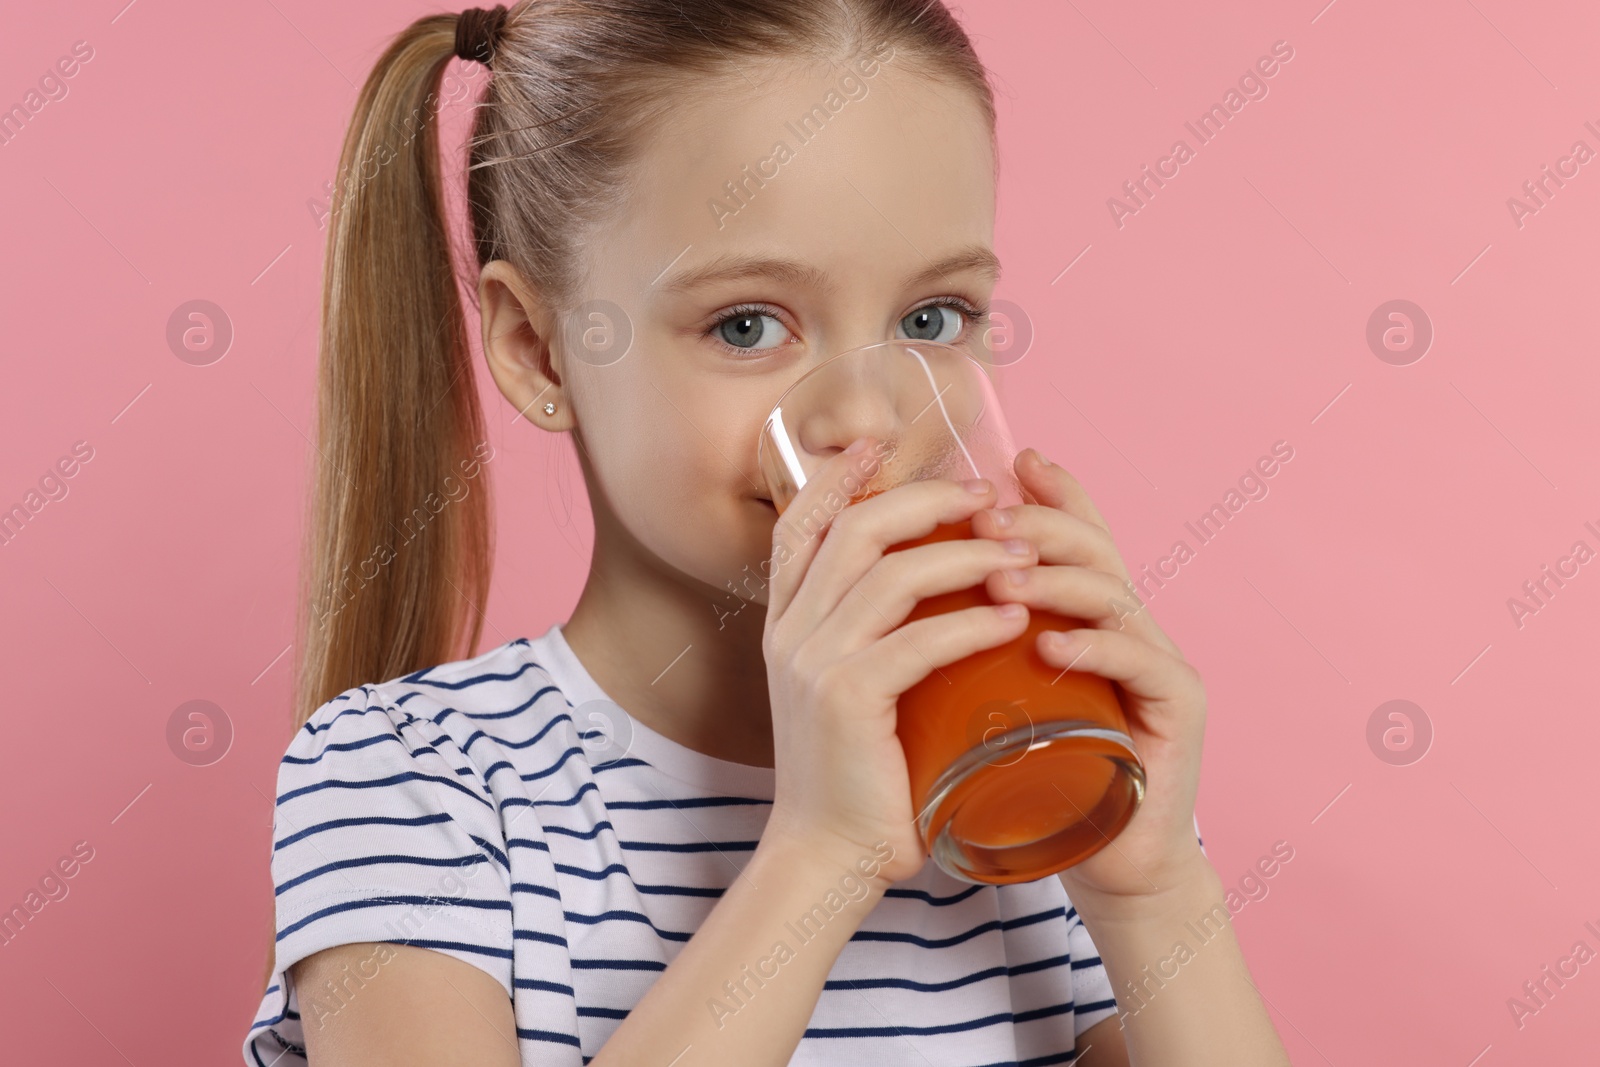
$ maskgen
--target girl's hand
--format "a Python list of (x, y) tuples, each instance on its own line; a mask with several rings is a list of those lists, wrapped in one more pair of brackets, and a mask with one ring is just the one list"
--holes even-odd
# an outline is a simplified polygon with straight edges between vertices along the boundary
[(846, 507), (843, 502), (877, 471), (879, 453), (864, 439), (825, 461), (780, 517), (774, 531), (773, 575), (763, 637), (772, 709), (775, 762), (775, 797), (767, 828), (838, 864), (878, 864), (874, 878), (884, 886), (920, 871), (927, 857), (914, 823), (906, 760), (895, 729), (898, 697), (937, 668), (1015, 639), (1027, 628), (1028, 610), (1005, 614), (1006, 605), (972, 607), (902, 624), (919, 599), (980, 585), (993, 572), (1032, 567), (1040, 560), (1031, 543), (969, 537), (885, 553), (889, 547), (931, 534), (938, 524), (965, 520), (997, 500), (992, 483), (977, 481), (975, 490), (945, 478), (908, 483)]
[(1143, 606), (1103, 519), (1076, 478), (1030, 448), (1017, 456), (1014, 467), (1022, 484), (1038, 503), (986, 511), (974, 518), (974, 535), (984, 538), (1026, 538), (1038, 547), (1040, 566), (1019, 572), (1027, 580), (1016, 586), (999, 574), (988, 577), (986, 590), (994, 601), (1019, 603), (1086, 622), (1089, 628), (1067, 631), (1070, 643), (1055, 641), (1058, 631), (1040, 633), (1036, 648), (1046, 663), (1100, 675), (1115, 682), (1147, 777), (1146, 796), (1124, 831), (1098, 853), (1060, 875), (1075, 905), (1150, 896), (1177, 885), (1205, 861), (1195, 836), (1194, 812), (1205, 718), (1205, 696), (1200, 676)]

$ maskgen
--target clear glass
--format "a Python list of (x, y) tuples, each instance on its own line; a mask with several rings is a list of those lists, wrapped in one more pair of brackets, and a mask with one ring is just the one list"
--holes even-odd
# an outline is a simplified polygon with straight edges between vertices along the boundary
[[(931, 857), (944, 871), (966, 882), (999, 884), (1031, 881), (1073, 866), (1105, 846), (1124, 828), (1144, 796), (1144, 771), (1114, 687), (1098, 675), (1048, 666), (1036, 652), (1035, 639), (1043, 630), (1081, 627), (1082, 621), (1033, 610), (1027, 631), (1011, 642), (938, 669), (900, 697), (896, 729), (906, 756), (918, 828)], [(780, 517), (820, 464), (859, 435), (870, 434), (884, 444), (877, 470), (845, 490), (851, 500), (861, 500), (911, 480), (987, 478), (997, 486), (999, 507), (1034, 501), (1014, 475), (1015, 448), (988, 373), (978, 361), (949, 344), (901, 339), (851, 349), (821, 363), (786, 390), (765, 421), (758, 445), (758, 465)], [(992, 602), (981, 585), (921, 600), (907, 620)], [(969, 521), (941, 526), (929, 535), (891, 550), (973, 535)], [(815, 514), (784, 517), (826, 535), (827, 507)]]

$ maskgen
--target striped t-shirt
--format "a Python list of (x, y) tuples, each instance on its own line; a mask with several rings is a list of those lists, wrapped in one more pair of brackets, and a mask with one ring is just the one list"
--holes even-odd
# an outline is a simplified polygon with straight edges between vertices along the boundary
[[(303, 1032), (339, 1010), (388, 959), (377, 950), (336, 988), (294, 989), (285, 969), (321, 949), (353, 942), (398, 943), (435, 949), (487, 971), (512, 1000), (522, 1063), (542, 1067), (580, 1067), (591, 1059), (695, 931), (753, 853), (772, 805), (774, 770), (720, 760), (681, 746), (626, 715), (581, 667), (557, 624), (536, 640), (515, 639), (481, 655), (347, 691), (321, 707), (291, 742), (279, 768), (272, 856), (277, 928), (275, 970), (243, 1047), (246, 1065), (284, 1067), (305, 1063)], [(890, 886), (838, 956), (791, 1065), (914, 1063), (934, 1067), (1070, 1064), (1077, 1035), (1116, 1011), (1113, 995), (1095, 946), (1055, 876), (1015, 885), (976, 885), (953, 878), (928, 860), (917, 875)], [(723, 1019), (739, 1005), (723, 997)]]

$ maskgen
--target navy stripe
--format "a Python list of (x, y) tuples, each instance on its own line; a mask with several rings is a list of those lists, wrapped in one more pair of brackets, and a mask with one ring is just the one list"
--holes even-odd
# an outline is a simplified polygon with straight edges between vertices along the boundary
[(1063, 909), (1058, 908), (1009, 920), (990, 920), (966, 931), (946, 938), (927, 939), (914, 934), (900, 932), (857, 930), (850, 940), (909, 943), (928, 948), (941, 948), (962, 943), (982, 934), (996, 929), (1005, 930), (1017, 928), (1060, 916)]
[(602, 820), (598, 821), (589, 831), (580, 831), (553, 825), (548, 825), (542, 828), (548, 833), (555, 833), (581, 840), (591, 840), (597, 836), (601, 830), (608, 829), (615, 831), (613, 824), (608, 820)]
[(1000, 921), (989, 921), (962, 933), (946, 938), (927, 939), (911, 933), (884, 931), (866, 931), (858, 930), (850, 940), (906, 943), (932, 949), (944, 948), (963, 943), (982, 934), (1001, 928)]
[(572, 958), (569, 963), (574, 970), (616, 970), (639, 971), (664, 971), (667, 964), (657, 961), (617, 959), (606, 960), (602, 959), (586, 959)]
[[(479, 717), (453, 707), (444, 707), (429, 720), (443, 729), (443, 721), (454, 715), (467, 719), (472, 731), (461, 745), (461, 749), (466, 752), (478, 739), (487, 738), (504, 747), (520, 750), (531, 747), (543, 738), (553, 726), (562, 721), (571, 722), (570, 716), (564, 711), (553, 714), (532, 738), (521, 741), (514, 741), (490, 734), (473, 724), (473, 720)], [(525, 704), (509, 713), (514, 714), (528, 706)], [(547, 691), (556, 691), (552, 685)]]
[[(564, 713), (551, 717), (531, 738), (520, 741), (514, 741), (491, 734), (476, 727), (461, 746), (463, 751), (468, 751), (476, 741), (486, 738), (507, 749), (518, 750), (530, 748), (540, 742), (556, 724), (564, 720), (570, 722), (570, 717)], [(447, 709), (434, 719), (436, 723), (445, 718), (452, 712), (467, 715), (454, 709)]]
[(999, 1013), (978, 1019), (962, 1022), (922, 1026), (850, 1027), (828, 1028), (806, 1028), (803, 1037), (828, 1038), (890, 1037), (912, 1035), (927, 1036), (951, 1033), (966, 1032), (1000, 1024), (1009, 1024), (1012, 1019), (1011, 1013)]
[(1078, 1054), (1075, 1048), (1066, 1052), (1028, 1059), (1019, 1063), (1016, 1067), (1052, 1067), (1052, 1065), (1070, 1063), (1075, 1062)]
[(424, 939), (384, 939), (383, 943), (399, 944), (405, 946), (439, 949), (451, 949), (467, 953), (487, 956), (504, 959), (513, 959), (513, 951), (460, 942)]
[(508, 848), (517, 848), (522, 847), (549, 852), (549, 847), (545, 842), (522, 838), (511, 838), (506, 841)]
[(692, 808), (759, 805), (771, 805), (773, 800), (753, 798), (713, 796), (684, 798), (673, 800), (622, 801), (607, 801), (607, 808), (619, 810), (651, 810), (667, 808)]
[(278, 797), (276, 803), (280, 805), (291, 799), (326, 789), (367, 789), (380, 788), (408, 781), (432, 781), (455, 789), (492, 808), (492, 804), (480, 794), (469, 789), (453, 779), (414, 772), (404, 772), (380, 779), (359, 781), (349, 781), (341, 779), (324, 780), (288, 792)]
[(482, 855), (454, 858), (426, 858), (392, 854), (381, 854), (332, 862), (313, 869), (277, 885), (275, 889), (275, 897), (294, 887), (331, 872), (375, 865), (394, 864), (428, 867), (448, 867), (465, 868), (489, 861)]
[(512, 883), (510, 889), (512, 893), (524, 892), (548, 897), (559, 901), (561, 897), (558, 891), (549, 887), (527, 883)]
[(499, 760), (489, 766), (482, 771), (481, 776), (484, 781), (488, 781), (496, 773), (502, 770), (510, 770), (515, 771), (514, 765), (505, 760)]
[(620, 757), (622, 758), (610, 759), (591, 766), (592, 773), (597, 773), (616, 770), (634, 766), (647, 767), (651, 766), (647, 761), (633, 757)]
[(928, 983), (898, 978), (835, 980), (825, 981), (824, 989), (846, 989), (859, 990), (881, 988), (899, 988), (922, 992), (939, 992), (968, 985), (994, 977), (1008, 976), (1010, 972), (1006, 966), (996, 966), (948, 981)]
[(1016, 975), (1026, 974), (1071, 963), (1072, 958), (1069, 954), (1049, 958), (1024, 964), (1016, 965), (1010, 968), (1010, 973)]
[(597, 872), (562, 864), (554, 864), (556, 872), (574, 875), (588, 880), (597, 881), (602, 880), (616, 873), (628, 874), (627, 868), (620, 864), (612, 864)]
[[(856, 989), (881, 988), (903, 988), (919, 991), (935, 992), (955, 988), (1002, 974), (1008, 977), (1032, 973), (1069, 964), (1077, 966), (1070, 955), (1062, 955), (1031, 963), (991, 968), (945, 982), (925, 983), (896, 978), (844, 980), (825, 981), (825, 988)], [(1114, 1005), (1113, 1001), (1105, 1003)]]
[(622, 1020), (627, 1017), (630, 1009), (620, 1009), (599, 1007), (579, 1006), (576, 1013), (579, 1017), (591, 1017)]
[(370, 816), (335, 819), (315, 824), (274, 843), (274, 852), (307, 837), (332, 829), (354, 826), (375, 825), (419, 826), (451, 821), (451, 817), (445, 812), (411, 818), (384, 816)]
[(566, 749), (553, 765), (536, 772), (519, 774), (520, 778), (525, 782), (535, 781), (553, 774), (563, 766), (572, 755), (583, 755), (583, 748), (575, 746)]
[(635, 883), (634, 887), (640, 894), (720, 898), (724, 894), (725, 890), (721, 888), (711, 887), (685, 887), (681, 886)]
[(531, 941), (556, 945), (563, 948), (568, 948), (568, 943), (563, 936), (550, 934), (538, 931), (519, 929), (513, 929), (513, 941)]
[(338, 721), (348, 715), (364, 715), (376, 712), (387, 715), (389, 711), (388, 705), (382, 704), (369, 704), (359, 708), (348, 708), (340, 711), (326, 722), (320, 725), (314, 725), (309, 719), (303, 729), (308, 733), (314, 735), (320, 732), (331, 730)]
[(539, 1030), (517, 1027), (517, 1035), (520, 1040), (539, 1041), (580, 1047), (578, 1036), (565, 1034), (544, 1030)]
[[(509, 710), (497, 712), (463, 712), (475, 720), (490, 720), (510, 718), (520, 714), (535, 704), (547, 694), (554, 692), (566, 702), (559, 689), (553, 685), (547, 685), (540, 689), (526, 701)], [(559, 713), (556, 718), (568, 718), (564, 713)]]
[(1065, 1004), (1054, 1005), (1017, 1013), (1013, 1015), (1014, 1022), (1021, 1023), (1043, 1018), (1064, 1014), (1076, 1011), (1073, 1002), (1069, 1001)]
[[(442, 898), (412, 897), (397, 897), (348, 901), (321, 909), (282, 929), (275, 937), (280, 942), (299, 930), (321, 919), (337, 914), (376, 907), (414, 905), (426, 902), (435, 902)], [(461, 901), (451, 900), (453, 904), (497, 910), (511, 910), (509, 901)], [(489, 955), (510, 957), (510, 951), (471, 946), (469, 950)], [(420, 944), (430, 948), (430, 943), (415, 941), (394, 941), (403, 944)]]
[(1066, 915), (1064, 909), (1059, 906), (1048, 910), (1003, 921), (1003, 929), (1011, 929), (1057, 918), (1062, 918)]
[(964, 901), (980, 891), (993, 890), (994, 886), (975, 884), (951, 896), (945, 897), (936, 897), (928, 891), (890, 887), (885, 890), (885, 896), (915, 899), (919, 899), (933, 906), (946, 906)]
[(612, 909), (598, 915), (589, 915), (567, 911), (562, 912), (567, 921), (587, 925), (594, 925), (610, 921), (628, 921), (637, 922), (648, 926), (660, 937), (667, 940), (686, 942), (692, 937), (693, 932), (678, 932), (657, 928), (647, 916), (637, 912), (619, 909)]
[(752, 851), (760, 842), (752, 840), (744, 841), (716, 842), (707, 841), (683, 843), (628, 841), (619, 839), (618, 844), (625, 850), (682, 853), (741, 851)]
[(510, 681), (518, 679), (530, 669), (545, 670), (539, 664), (530, 660), (525, 662), (513, 672), (502, 674), (486, 673), (455, 682), (430, 679), (423, 676), (433, 668), (427, 668), (399, 679), (401, 683), (422, 684), (448, 690), (457, 691), (485, 682), (494, 681)]
[(520, 806), (536, 807), (543, 806), (573, 806), (579, 803), (582, 797), (588, 792), (593, 791), (598, 792), (598, 786), (592, 779), (584, 782), (571, 797), (561, 800), (544, 800), (536, 799), (530, 800), (519, 797), (507, 797), (501, 803), (502, 813), (505, 807)]
[(388, 741), (401, 742), (400, 738), (393, 734), (379, 734), (356, 741), (325, 744), (317, 756), (308, 758), (285, 754), (281, 762), (300, 765), (314, 764), (320, 761), (325, 753), (340, 751), (352, 751)]
[(537, 991), (548, 992), (570, 996), (574, 996), (574, 988), (568, 985), (538, 979), (520, 978), (513, 978), (513, 989), (527, 989)]
[(510, 873), (510, 863), (508, 855), (498, 848), (491, 842), (470, 833), (467, 836), (490, 856), (498, 861)]

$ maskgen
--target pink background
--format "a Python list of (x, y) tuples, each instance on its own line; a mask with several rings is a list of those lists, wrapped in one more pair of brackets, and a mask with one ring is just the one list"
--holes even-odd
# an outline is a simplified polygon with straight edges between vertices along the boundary
[[(1506, 1001), (1600, 925), (1600, 864), (1593, 843), (1600, 562), (1590, 562), (1519, 629), (1506, 602), (1600, 523), (1595, 305), (1600, 161), (1589, 163), (1519, 228), (1505, 202), (1600, 124), (1600, 8), (1579, 2), (1229, 3), (1221, 13), (1186, 4), (969, 0), (963, 16), (1002, 86), (1001, 290), (1032, 319), (1037, 339), (1003, 386), (1019, 444), (1036, 444), (1085, 480), (1134, 570), (1156, 561), (1277, 440), (1295, 456), (1149, 603), (1207, 681), (1211, 711), (1198, 816), (1219, 874), (1233, 885), (1281, 839), (1295, 854), (1235, 920), (1254, 975), (1296, 1063), (1517, 1064), (1592, 1059), (1600, 963), (1590, 963), (1519, 1030)], [(283, 0), (245, 5), (104, 2), (13, 6), (0, 39), (0, 105), (21, 98), (80, 39), (95, 55), (0, 153), (5, 212), (0, 507), (10, 507), (81, 439), (95, 455), (0, 554), (7, 697), (0, 910), (12, 907), (81, 839), (95, 856), (0, 954), (7, 1057), (19, 1062), (233, 1063), (256, 1004), (270, 906), (270, 798), (287, 734), (293, 580), (308, 453), (322, 238), (316, 215), (358, 85), (389, 36), (428, 5)], [(500, 546), (487, 643), (538, 634), (573, 605), (587, 561), (590, 524), (572, 448), (522, 423), (482, 376), (492, 425)], [(1213, 102), (1279, 39), (1295, 54), (1226, 128), (1119, 229), (1106, 204)], [(192, 298), (217, 302), (236, 330), (226, 357), (205, 367), (179, 361), (164, 338), (169, 314)], [(1435, 326), (1431, 350), (1406, 367), (1380, 361), (1365, 341), (1368, 316), (1393, 298), (1416, 302)], [(236, 734), (221, 762), (191, 767), (167, 748), (168, 716), (193, 698), (220, 704)], [(1367, 745), (1368, 717), (1392, 698), (1415, 702), (1435, 732), (1425, 759), (1399, 767)]]

